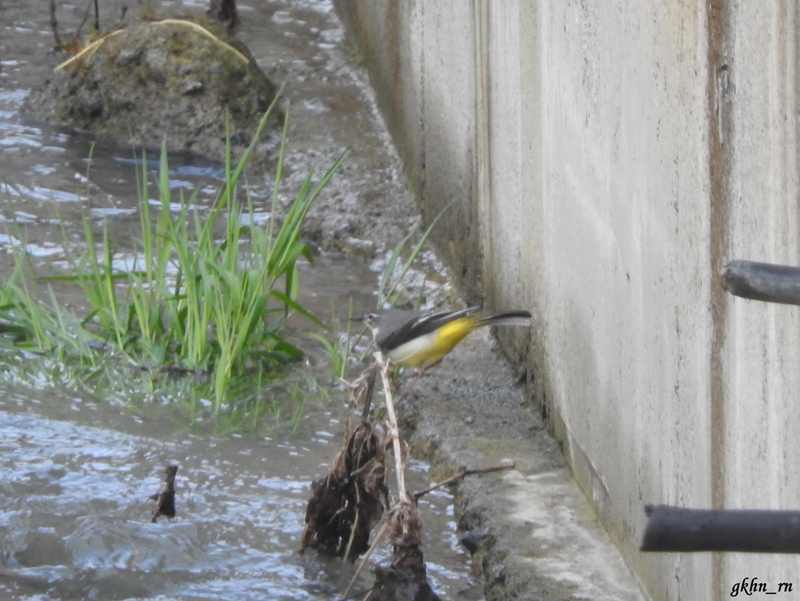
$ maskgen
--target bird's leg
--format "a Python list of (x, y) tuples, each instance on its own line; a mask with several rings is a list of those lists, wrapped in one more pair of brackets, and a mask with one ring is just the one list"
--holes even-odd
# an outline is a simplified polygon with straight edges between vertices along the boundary
[(417, 370), (416, 377), (420, 378), (426, 374), (429, 370), (437, 366), (441, 363), (442, 359), (441, 359), (429, 364)]

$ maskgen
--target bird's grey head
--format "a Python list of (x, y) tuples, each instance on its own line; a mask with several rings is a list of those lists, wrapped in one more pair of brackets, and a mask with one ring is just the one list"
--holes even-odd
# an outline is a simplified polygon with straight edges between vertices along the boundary
[(377, 329), (380, 321), (380, 315), (376, 313), (369, 313), (364, 315), (361, 319), (373, 332)]

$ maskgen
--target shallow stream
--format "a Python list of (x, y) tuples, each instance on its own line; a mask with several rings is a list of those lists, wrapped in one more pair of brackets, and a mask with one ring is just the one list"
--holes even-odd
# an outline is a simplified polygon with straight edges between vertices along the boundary
[[(0, 367), (0, 598), (18, 600), (67, 599), (331, 599), (346, 586), (354, 567), (312, 552), (297, 554), (310, 481), (323, 476), (342, 439), (347, 413), (341, 395), (310, 404), (295, 434), (209, 436), (198, 434), (163, 413), (85, 394), (52, 378), (25, 377)], [(32, 254), (58, 261), (63, 227), (69, 236), (79, 233), (83, 214), (107, 221), (123, 238), (138, 226), (136, 180), (141, 158), (122, 144), (19, 118), (18, 110), (31, 87), (40, 83), (52, 67), (52, 36), (45, 2), (2, 0), (0, 7), (0, 185), (3, 189), (0, 217), (7, 224), (12, 212), (24, 228), (24, 242)], [(239, 5), (243, 20), (242, 37), (273, 78), (292, 81), (295, 150), (290, 161), (299, 177), (312, 165), (324, 170), (347, 145), (354, 150), (331, 195), (343, 205), (372, 194), (388, 198), (398, 224), (414, 218), (398, 176), (399, 170), (363, 80), (342, 57), (343, 33), (329, 2), (254, 1)], [(440, 491), (421, 500), (427, 565), (434, 589), (444, 598), (481, 599), (479, 588), (468, 575), (466, 554), (455, 539), (451, 497)], [(304, 270), (305, 304), (322, 316), (353, 302), (357, 309), (374, 305), (375, 274), (363, 257), (322, 256), (316, 268)], [(171, 156), (171, 184), (176, 193), (201, 188), (198, 204), (210, 203), (223, 175), (219, 163), (191, 156)], [(167, 462), (178, 463), (177, 519), (149, 523), (152, 504), (147, 498), (159, 490), (162, 471)], [(59, 20), (64, 31), (74, 30), (86, 7), (59, 3)], [(257, 207), (266, 220), (270, 182), (250, 182)], [(425, 464), (414, 463), (409, 487), (415, 491), (428, 486)], [(182, 12), (200, 12), (208, 5), (204, 2), (159, 3)], [(0, 222), (0, 248), (24, 243)], [(14, 260), (9, 252), (0, 254), (0, 276), (7, 275)], [(364, 573), (360, 588), (369, 586), (371, 575)], [(376, 559), (386, 561), (387, 549), (381, 548)]]
[[(243, 436), (213, 437), (192, 434), (171, 422), (133, 415), (124, 408), (63, 395), (52, 389), (37, 390), (7, 382), (0, 385), (0, 466), (0, 546), (3, 566), (0, 570), (0, 596), (5, 599), (260, 599), (332, 599), (342, 591), (353, 572), (352, 566), (311, 552), (297, 554), (310, 481), (322, 476), (341, 439), (343, 407), (335, 402), (315, 407), (294, 436)], [(455, 539), (451, 499), (444, 492), (426, 497), (421, 503), (426, 535), (424, 547), (430, 577), (438, 593), (447, 598), (471, 598), (464, 553)], [(178, 463), (176, 519), (148, 523), (153, 505), (147, 498), (160, 490), (161, 471), (168, 462)], [(411, 486), (418, 490), (427, 485), (424, 464), (414, 465)], [(387, 549), (381, 548), (377, 559), (387, 560)], [(362, 576), (362, 587), (369, 587), (370, 576)]]

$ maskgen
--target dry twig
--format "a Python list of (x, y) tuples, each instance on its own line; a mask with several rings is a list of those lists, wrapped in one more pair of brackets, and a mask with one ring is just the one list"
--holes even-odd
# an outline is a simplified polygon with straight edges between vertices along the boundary
[(439, 488), (453, 484), (459, 481), (468, 475), (472, 475), (489, 473), (511, 469), (515, 469), (515, 463), (503, 464), (505, 465), (493, 466), (484, 468), (468, 469), (463, 470), (457, 474), (440, 482), (435, 484), (427, 489), (414, 493), (413, 498), (415, 504), (419, 498)]
[(392, 394), (392, 388), (390, 380), (390, 375), (393, 368), (391, 363), (380, 351), (376, 351), (375, 356), (381, 375), (384, 389), (385, 401), (388, 417), (389, 434), (393, 447), (395, 462), (395, 470), (397, 479), (398, 495), (401, 502), (407, 499), (407, 494), (405, 485), (404, 474), (405, 465)]
[(165, 516), (169, 518), (174, 518), (176, 514), (175, 505), (175, 479), (178, 468), (178, 465), (167, 465), (165, 469), (165, 479), (162, 491), (151, 496), (150, 500), (156, 501), (156, 506), (152, 512), (151, 522), (155, 523), (160, 516)]
[(50, 21), (51, 27), (53, 31), (56, 50), (62, 48), (62, 43), (58, 31), (58, 24), (56, 16), (56, 7), (55, 0), (50, 0)]

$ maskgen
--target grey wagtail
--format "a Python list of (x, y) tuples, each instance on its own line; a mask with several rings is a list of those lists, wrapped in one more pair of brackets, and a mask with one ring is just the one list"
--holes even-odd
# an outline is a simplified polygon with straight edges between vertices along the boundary
[(429, 367), (437, 363), (471, 332), (477, 328), (485, 326), (529, 326), (531, 322), (531, 313), (523, 310), (506, 311), (484, 316), (473, 315), (479, 307), (474, 307), (462, 310), (430, 312), (390, 309), (353, 318), (354, 321), (362, 321), (371, 329), (375, 341), (381, 352), (395, 364), (422, 369)]

